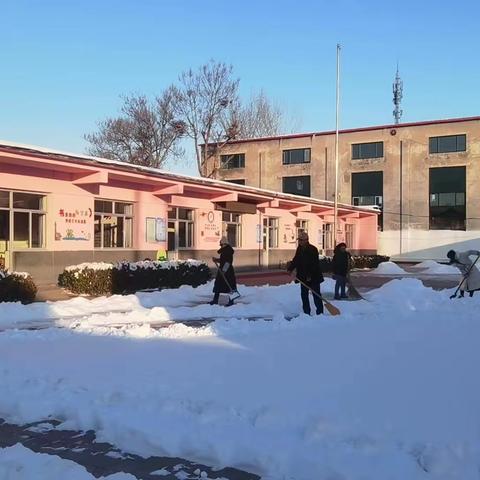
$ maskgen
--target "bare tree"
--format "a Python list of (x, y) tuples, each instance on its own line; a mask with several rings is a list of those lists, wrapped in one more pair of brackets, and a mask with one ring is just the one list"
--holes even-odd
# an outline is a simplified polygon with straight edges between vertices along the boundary
[[(232, 132), (225, 124), (225, 112), (230, 105), (236, 102), (239, 79), (234, 79), (232, 66), (212, 60), (195, 71), (190, 69), (182, 73), (179, 78), (179, 84), (176, 91), (175, 111), (179, 120), (183, 121), (186, 135), (192, 138), (194, 142), (198, 170), (200, 174), (205, 174), (206, 162), (211, 153), (208, 147), (211, 142), (217, 142), (228, 139)], [(207, 147), (202, 149), (199, 145), (203, 144)]]
[(163, 166), (167, 159), (181, 155), (182, 151), (178, 145), (179, 138), (186, 132), (183, 123), (175, 120), (174, 113), (174, 104), (176, 93), (173, 87), (169, 88), (151, 102), (143, 95), (134, 95), (124, 97), (120, 116), (116, 118), (109, 118), (99, 123), (97, 132), (85, 135), (85, 139), (89, 142), (88, 152), (93, 155), (140, 165), (158, 168)]
[(238, 106), (236, 112), (238, 128), (238, 138), (246, 139), (277, 135), (285, 132), (285, 115), (283, 109), (277, 104), (267, 97), (263, 90), (252, 95), (248, 102)]

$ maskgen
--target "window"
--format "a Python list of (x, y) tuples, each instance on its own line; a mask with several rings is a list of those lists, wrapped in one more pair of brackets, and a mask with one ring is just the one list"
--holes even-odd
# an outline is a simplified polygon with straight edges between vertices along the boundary
[(445, 167), (443, 168), (430, 168), (429, 177), (430, 182), (429, 189), (430, 196), (429, 201), (429, 206), (430, 230), (466, 230), (466, 204), (465, 200), (466, 184), (466, 167)]
[(384, 154), (383, 142), (371, 142), (369, 143), (352, 144), (352, 160), (363, 159), (382, 158)]
[(301, 149), (297, 149), (283, 150), (283, 165), (299, 164), (306, 163), (310, 163), (311, 155), (311, 148), (303, 148)]
[(225, 169), (244, 168), (245, 166), (245, 156), (244, 152), (239, 154), (221, 155), (220, 159), (221, 161), (221, 168)]
[(129, 203), (96, 199), (94, 203), (95, 212), (94, 223), (94, 248), (132, 248), (133, 220), (133, 204)]
[(466, 134), (456, 135), (433, 137), (429, 137), (429, 153), (432, 154), (442, 153), (461, 152), (466, 151)]
[(352, 248), (354, 245), (355, 238), (354, 233), (355, 235), (355, 229), (354, 231), (355, 226), (352, 224), (345, 224), (345, 240), (348, 248)]
[(263, 247), (264, 250), (267, 250), (269, 248), (278, 248), (278, 240), (279, 230), (278, 226), (279, 226), (278, 218), (274, 218), (268, 217), (263, 220), (264, 224)]
[(304, 232), (308, 234), (308, 220), (297, 219), (296, 222), (296, 233), (298, 239), (299, 234)]
[(227, 237), (229, 244), (233, 247), (241, 247), (241, 215), (236, 213), (222, 212), (222, 229), (223, 235)]
[[(383, 210), (383, 171), (377, 171), (373, 172), (352, 173), (352, 204), (356, 206), (376, 206)], [(378, 215), (378, 227), (381, 231), (383, 227), (383, 214)]]
[(230, 183), (242, 185), (245, 185), (245, 179), (226, 179), (225, 181), (229, 182)]
[(178, 207), (171, 207), (168, 212), (168, 251), (175, 251), (181, 248), (192, 248), (194, 244), (194, 210)]
[(290, 177), (283, 177), (282, 192), (287, 193), (304, 196), (310, 196), (311, 191), (310, 188), (310, 176), (294, 176)]
[(324, 223), (322, 227), (322, 240), (323, 250), (333, 250), (334, 248), (333, 241), (333, 237), (334, 225), (331, 223)]
[[(0, 250), (6, 250), (6, 242), (13, 241), (13, 249), (45, 248), (45, 196), (36, 194), (19, 192), (0, 191)], [(13, 216), (13, 231), (10, 230), (10, 220)]]

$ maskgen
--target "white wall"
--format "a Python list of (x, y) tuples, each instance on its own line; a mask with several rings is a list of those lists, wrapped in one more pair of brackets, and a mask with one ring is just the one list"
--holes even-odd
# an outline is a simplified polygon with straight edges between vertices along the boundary
[(400, 253), (400, 236), (399, 231), (389, 231), (379, 232), (379, 241), (378, 250), (379, 254), (387, 255), (391, 257), (395, 260), (414, 261), (420, 261), (428, 259), (441, 260), (446, 260), (446, 254), (448, 250), (452, 249), (460, 251), (471, 249), (480, 250), (480, 230), (470, 231), (432, 230), (433, 231), (410, 229), (403, 231), (402, 238), (402, 248)]

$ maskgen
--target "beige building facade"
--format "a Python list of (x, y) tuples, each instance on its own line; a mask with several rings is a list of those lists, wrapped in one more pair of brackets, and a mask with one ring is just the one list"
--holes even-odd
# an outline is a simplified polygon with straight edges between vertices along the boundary
[[(381, 211), (379, 218), (379, 252), (403, 260), (444, 259), (447, 249), (480, 248), (480, 116), (342, 130), (339, 136), (339, 202), (375, 208)], [(219, 148), (213, 147), (212, 153), (204, 167), (204, 174), (215, 178), (267, 189), (328, 200), (334, 200), (335, 178), (335, 132), (328, 131), (254, 139), (231, 141)]]

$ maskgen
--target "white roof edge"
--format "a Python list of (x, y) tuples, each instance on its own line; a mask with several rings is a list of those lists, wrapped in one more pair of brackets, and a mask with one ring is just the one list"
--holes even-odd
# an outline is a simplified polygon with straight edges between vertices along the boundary
[[(209, 183), (213, 185), (226, 186), (235, 190), (261, 194), (308, 203), (314, 203), (333, 207), (334, 201), (322, 200), (311, 197), (307, 197), (244, 185), (237, 184), (226, 181), (197, 176), (173, 173), (157, 168), (133, 164), (104, 158), (58, 150), (45, 147), (2, 140), (0, 138), (0, 147), (2, 146), (23, 149), (46, 154), (60, 155), (73, 158), (88, 160), (107, 165), (117, 166), (133, 170), (140, 170), (149, 173), (153, 173), (157, 175), (163, 175), (181, 180), (190, 181), (196, 183)], [(347, 208), (368, 213), (373, 213), (376, 211), (366, 207), (362, 207), (339, 203), (339, 208)]]

